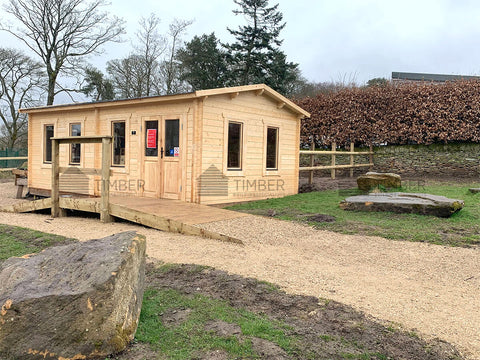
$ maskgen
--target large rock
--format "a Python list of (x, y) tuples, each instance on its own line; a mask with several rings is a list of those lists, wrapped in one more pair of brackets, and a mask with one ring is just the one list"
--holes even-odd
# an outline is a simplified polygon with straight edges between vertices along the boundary
[(401, 179), (400, 175), (395, 174), (391, 173), (384, 173), (368, 172), (364, 175), (362, 175), (357, 178), (357, 184), (359, 189), (364, 191), (368, 191), (379, 186), (382, 186), (386, 188), (401, 188)]
[(102, 358), (112, 353), (122, 351), (133, 338), (137, 328), (142, 303), (145, 273), (145, 238), (133, 232), (126, 232), (96, 240), (51, 248), (29, 258), (11, 258), (0, 265), (0, 359), (41, 359), (76, 360)]
[(432, 215), (440, 217), (448, 217), (463, 208), (464, 204), (464, 200), (451, 199), (441, 196), (427, 194), (405, 193), (395, 192), (397, 193), (371, 193), (367, 195), (362, 195), (350, 197), (340, 203), (340, 207), (345, 210), (372, 211), (386, 211), (398, 213), (414, 213), (426, 215)]

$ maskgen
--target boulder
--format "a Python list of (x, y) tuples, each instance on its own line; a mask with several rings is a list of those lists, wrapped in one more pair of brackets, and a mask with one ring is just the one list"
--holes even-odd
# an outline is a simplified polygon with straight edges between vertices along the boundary
[(470, 192), (474, 194), (480, 193), (480, 188), (470, 188), (469, 191)]
[(381, 186), (388, 188), (401, 188), (401, 179), (400, 175), (395, 174), (391, 173), (385, 173), (367, 172), (366, 174), (361, 176), (357, 178), (357, 184), (359, 189), (364, 191), (368, 191), (376, 187)]
[(143, 297), (145, 273), (145, 257), (146, 245), (145, 238), (133, 232), (126, 232), (99, 239), (51, 248), (31, 257), (11, 258), (0, 264), (0, 359), (53, 359), (74, 360), (98, 358), (104, 358), (110, 354), (122, 351), (133, 338), (137, 328)]
[(415, 213), (425, 215), (432, 215), (440, 217), (448, 217), (462, 209), (464, 205), (464, 200), (451, 199), (441, 196), (427, 194), (405, 193), (396, 192), (394, 193), (372, 193), (365, 195), (354, 196), (347, 198), (340, 203), (340, 207), (345, 210), (372, 211), (385, 211), (399, 213)]

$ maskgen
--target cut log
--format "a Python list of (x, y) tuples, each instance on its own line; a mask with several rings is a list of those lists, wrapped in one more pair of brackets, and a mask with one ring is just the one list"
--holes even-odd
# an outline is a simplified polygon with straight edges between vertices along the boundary
[(380, 211), (400, 213), (413, 213), (425, 215), (431, 215), (439, 217), (449, 217), (463, 208), (464, 204), (464, 200), (451, 199), (441, 196), (427, 194), (411, 193), (404, 193), (397, 192), (393, 193), (371, 193), (367, 195), (362, 195), (350, 197), (340, 203), (340, 207), (345, 210), (370, 211)]
[(109, 355), (123, 350), (133, 338), (137, 328), (143, 297), (145, 270), (145, 239), (134, 232), (127, 232), (96, 240), (51, 248), (31, 257), (11, 258), (0, 265), (0, 359), (81, 359), (104, 358)]

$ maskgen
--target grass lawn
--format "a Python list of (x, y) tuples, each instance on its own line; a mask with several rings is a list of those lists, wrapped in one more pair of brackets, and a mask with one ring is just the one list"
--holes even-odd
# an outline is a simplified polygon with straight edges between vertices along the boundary
[(16, 256), (22, 256), (28, 254), (37, 253), (48, 247), (58, 245), (64, 245), (73, 242), (75, 240), (55, 235), (24, 228), (0, 224), (0, 261)]
[[(347, 197), (360, 194), (359, 190), (333, 190), (300, 194), (283, 198), (264, 200), (230, 206), (229, 209), (261, 215), (272, 215), (281, 219), (306, 222), (320, 229), (329, 230), (346, 234), (356, 234), (380, 236), (388, 239), (414, 241), (453, 246), (468, 246), (480, 244), (480, 194), (471, 194), (468, 189), (477, 185), (432, 184), (424, 186), (420, 189), (399, 189), (404, 192), (419, 192), (445, 196), (449, 198), (462, 199), (465, 203), (465, 207), (459, 212), (448, 218), (441, 218), (412, 214), (402, 214), (375, 212), (362, 212), (344, 211), (339, 208), (339, 203)], [(336, 221), (330, 222), (307, 221), (308, 215), (321, 214), (333, 216)]]

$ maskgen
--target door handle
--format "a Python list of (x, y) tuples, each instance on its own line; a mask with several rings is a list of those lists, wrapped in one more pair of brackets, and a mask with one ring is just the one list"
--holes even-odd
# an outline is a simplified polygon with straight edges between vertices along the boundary
[(161, 147), (161, 159), (163, 159), (164, 153), (163, 147)]

